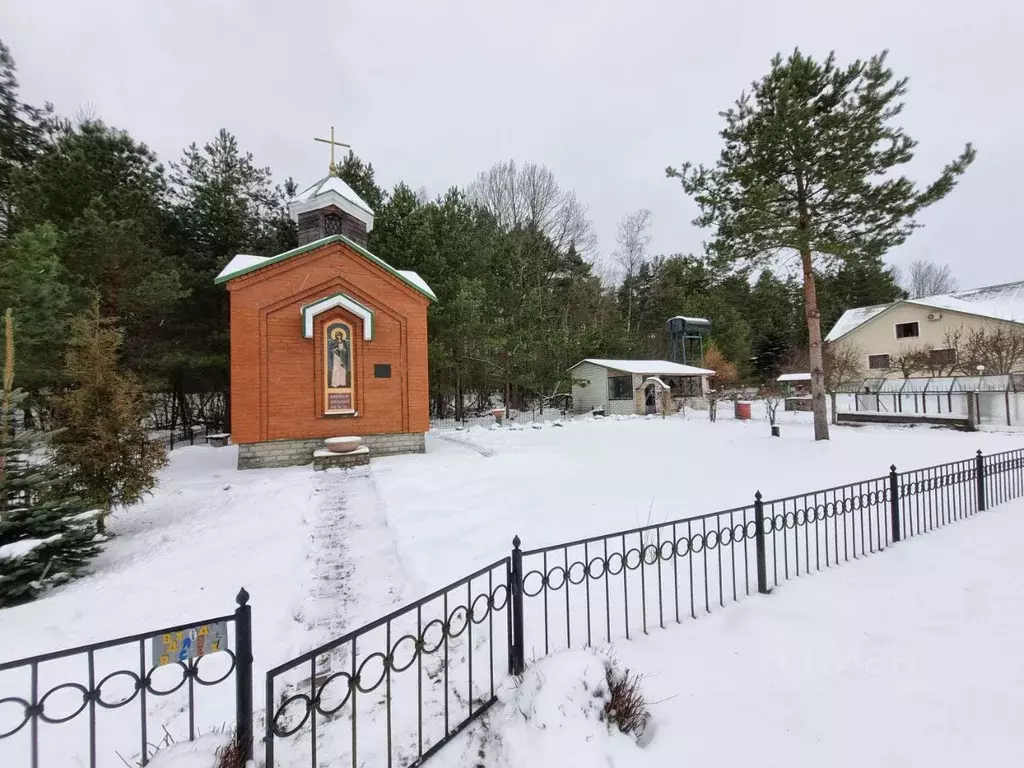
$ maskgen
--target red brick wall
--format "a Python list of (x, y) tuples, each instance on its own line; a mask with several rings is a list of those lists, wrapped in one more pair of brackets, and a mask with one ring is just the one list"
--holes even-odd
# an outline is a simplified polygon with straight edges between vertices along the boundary
[[(427, 431), (429, 427), (428, 404), (427, 299), (396, 277), (341, 243), (333, 243), (230, 281), (231, 341), (231, 430), (233, 443), (249, 443), (281, 439)], [(353, 361), (357, 416), (324, 416), (324, 372), (323, 325), (340, 318), (353, 326)], [(339, 307), (316, 317), (313, 338), (303, 338), (300, 308), (339, 291), (350, 296), (374, 311), (374, 339), (363, 341), (361, 320)], [(391, 379), (373, 378), (374, 363), (391, 364)]]

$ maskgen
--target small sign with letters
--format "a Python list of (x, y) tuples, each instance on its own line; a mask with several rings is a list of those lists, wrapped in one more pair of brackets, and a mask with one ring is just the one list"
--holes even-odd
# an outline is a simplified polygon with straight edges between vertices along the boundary
[(328, 392), (327, 398), (328, 402), (327, 412), (344, 412), (352, 410), (352, 394), (348, 392)]
[(228, 639), (227, 622), (214, 622), (152, 637), (152, 649), (155, 666), (161, 666), (180, 662), (185, 663), (192, 659), (228, 649)]

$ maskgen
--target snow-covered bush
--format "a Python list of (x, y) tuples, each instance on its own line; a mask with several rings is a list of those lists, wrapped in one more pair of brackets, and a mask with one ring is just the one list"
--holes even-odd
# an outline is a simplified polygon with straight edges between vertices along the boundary
[(645, 735), (650, 721), (650, 714), (641, 689), (642, 675), (631, 673), (629, 669), (620, 670), (609, 657), (606, 664), (606, 679), (609, 689), (609, 699), (605, 706), (604, 713), (609, 722), (617, 727), (623, 733), (632, 734), (639, 739)]
[(646, 744), (652, 733), (648, 712), (639, 686), (640, 677), (620, 668), (613, 656), (593, 650), (559, 652), (530, 664), (522, 677), (499, 691), (499, 701), (461, 751), (454, 748), (443, 750), (434, 759), (441, 765), (470, 765), (482, 768), (536, 768), (540, 766), (571, 766), (575, 768), (606, 768), (610, 765), (639, 765), (645, 755), (638, 744)]
[(226, 762), (237, 757), (237, 751), (231, 746), (236, 743), (226, 732), (212, 732), (201, 735), (193, 741), (187, 741), (165, 744), (149, 757), (148, 765), (152, 768), (240, 768), (246, 764), (243, 758), (240, 762)]

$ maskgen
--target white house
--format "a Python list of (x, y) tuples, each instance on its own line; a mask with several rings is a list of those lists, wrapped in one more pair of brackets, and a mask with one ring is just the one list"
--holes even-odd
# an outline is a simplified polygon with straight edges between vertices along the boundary
[(1024, 281), (1006, 284), (847, 310), (825, 337), (828, 342), (848, 345), (863, 355), (862, 363), (869, 376), (878, 377), (903, 376), (898, 362), (912, 354), (926, 358), (934, 367), (956, 370), (958, 351), (951, 346), (951, 336), (956, 333), (1003, 328), (1019, 331), (1024, 322)]
[[(579, 412), (603, 409), (605, 413), (623, 415), (653, 413), (658, 411), (658, 384), (662, 382), (670, 388), (673, 401), (680, 402), (690, 398), (702, 398), (708, 389), (708, 377), (714, 375), (715, 371), (663, 360), (628, 360), (586, 359), (569, 368), (573, 381), (573, 409)], [(646, 381), (654, 378), (660, 381)]]

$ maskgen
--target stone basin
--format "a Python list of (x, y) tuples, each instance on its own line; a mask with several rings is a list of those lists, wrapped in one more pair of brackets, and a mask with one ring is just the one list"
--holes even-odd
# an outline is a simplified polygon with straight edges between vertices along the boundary
[(362, 444), (362, 438), (357, 436), (345, 436), (341, 437), (335, 437), (329, 438), (324, 441), (325, 447), (330, 451), (334, 453), (349, 453), (359, 448)]

